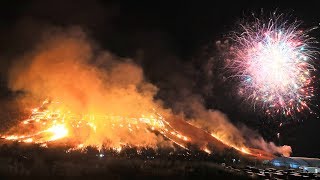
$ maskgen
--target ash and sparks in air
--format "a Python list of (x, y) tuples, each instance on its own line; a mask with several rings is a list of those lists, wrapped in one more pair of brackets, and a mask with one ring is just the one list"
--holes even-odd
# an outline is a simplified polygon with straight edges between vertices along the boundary
[(306, 30), (302, 30), (299, 22), (295, 21), (291, 23), (282, 15), (276, 15), (274, 12), (269, 19), (257, 18), (251, 22), (247, 22), (240, 25), (240, 31), (231, 33), (231, 37), (233, 44), (228, 55), (227, 67), (231, 69), (235, 77), (239, 77), (241, 81), (239, 90), (239, 94), (244, 96), (255, 105), (261, 105), (268, 115), (277, 114), (282, 114), (286, 116), (291, 116), (295, 113), (305, 110), (310, 110), (309, 105), (314, 93), (313, 81), (314, 77), (313, 72), (316, 69), (312, 63), (316, 58), (318, 52), (314, 46), (316, 40), (307, 34), (314, 29)]

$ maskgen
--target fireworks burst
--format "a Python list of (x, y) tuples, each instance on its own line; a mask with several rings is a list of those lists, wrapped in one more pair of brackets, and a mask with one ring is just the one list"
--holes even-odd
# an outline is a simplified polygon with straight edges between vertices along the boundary
[(301, 24), (297, 21), (291, 23), (286, 20), (283, 15), (277, 16), (274, 12), (268, 20), (256, 18), (253, 22), (248, 22), (240, 25), (240, 31), (232, 33), (231, 38), (234, 43), (231, 47), (230, 51), (228, 55), (231, 60), (227, 60), (227, 65), (232, 71), (235, 77), (240, 77), (241, 83), (239, 93), (246, 97), (256, 105), (261, 105), (268, 115), (281, 113), (286, 116), (292, 115), (296, 112), (300, 112), (307, 109), (311, 111), (309, 107), (310, 101), (314, 95), (313, 78), (314, 80), (313, 72), (315, 68), (312, 64), (318, 51), (312, 46), (315, 42), (314, 38), (310, 37), (308, 34), (312, 29), (305, 31), (299, 28)]

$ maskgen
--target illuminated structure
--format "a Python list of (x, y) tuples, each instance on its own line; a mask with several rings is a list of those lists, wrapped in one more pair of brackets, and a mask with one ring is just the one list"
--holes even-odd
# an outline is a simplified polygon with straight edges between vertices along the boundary
[(305, 172), (316, 173), (320, 173), (320, 160), (319, 158), (315, 158), (297, 157), (277, 157), (270, 161), (271, 164), (278, 167), (284, 167), (297, 169), (298, 168)]

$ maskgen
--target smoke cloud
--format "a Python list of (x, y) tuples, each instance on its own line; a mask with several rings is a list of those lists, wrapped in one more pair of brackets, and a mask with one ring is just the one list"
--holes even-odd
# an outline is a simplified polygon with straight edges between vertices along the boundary
[(275, 145), (275, 143), (273, 142), (268, 142), (256, 132), (252, 130), (245, 126), (244, 125), (241, 129), (242, 134), (245, 139), (247, 140), (247, 144), (252, 147), (264, 150), (265, 151), (274, 154), (278, 154), (282, 155), (286, 157), (289, 157), (292, 152), (292, 151), (291, 147), (287, 145), (279, 146)]
[(258, 137), (256, 138), (249, 138), (249, 142), (255, 146), (256, 147), (270, 153), (275, 154), (280, 154), (286, 157), (289, 157), (292, 152), (292, 151), (291, 147), (287, 145), (281, 146), (276, 146), (273, 142), (269, 142), (269, 143), (265, 141), (262, 137)]
[(221, 112), (217, 110), (209, 110), (205, 108), (201, 102), (196, 98), (192, 98), (194, 99), (189, 99), (190, 112), (188, 112), (192, 114), (192, 120), (188, 121), (192, 124), (204, 130), (218, 138), (223, 141), (223, 142), (236, 147), (245, 147), (245, 141), (240, 131), (231, 123), (229, 121), (226, 115)]
[[(121, 116), (126, 117), (138, 117), (152, 113), (152, 109), (156, 108), (160, 105), (153, 98), (157, 91), (157, 88), (144, 80), (142, 69), (129, 59), (119, 58), (107, 51), (101, 50), (90, 40), (80, 28), (73, 27), (65, 30), (56, 29), (46, 34), (41, 42), (36, 46), (35, 50), (22, 57), (11, 69), (9, 77), (9, 87), (14, 91), (25, 91), (32, 95), (34, 99), (44, 99), (49, 98), (63, 103), (66, 109), (78, 114), (104, 114)], [(97, 132), (91, 134), (86, 138), (87, 144), (96, 144), (102, 142), (106, 139), (110, 140), (111, 144), (123, 141), (123, 139), (130, 144), (137, 144), (147, 146), (154, 146), (161, 142), (161, 138), (152, 133), (144, 133), (139, 131), (133, 135), (125, 131), (109, 129), (112, 127), (106, 127)], [(102, 126), (104, 122), (95, 119), (96, 126)], [(164, 109), (161, 113), (165, 113)]]

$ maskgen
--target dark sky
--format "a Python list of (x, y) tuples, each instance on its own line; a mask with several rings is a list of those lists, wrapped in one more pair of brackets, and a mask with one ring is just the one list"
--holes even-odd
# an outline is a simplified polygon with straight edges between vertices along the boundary
[[(258, 112), (254, 112), (239, 100), (235, 100), (231, 93), (231, 86), (221, 83), (222, 76), (218, 75), (212, 80), (203, 78), (203, 68), (211, 56), (215, 56), (219, 59), (213, 44), (234, 27), (237, 21), (252, 12), (260, 12), (262, 7), (266, 14), (276, 10), (280, 12), (288, 13), (303, 21), (306, 26), (316, 26), (320, 21), (320, 16), (317, 0), (305, 2), (281, 1), (260, 1), (256, 0), (238, 1), (233, 2), (229, 0), (221, 1), (201, 2), (197, 1), (191, 2), (182, 0), (172, 1), (96, 1), (83, 0), (75, 1), (57, 0), (53, 1), (35, 0), (27, 1), (5, 0), (0, 2), (0, 70), (2, 84), (0, 88), (5, 89), (7, 67), (12, 63), (11, 59), (28, 51), (37, 40), (40, 33), (48, 27), (54, 26), (65, 27), (76, 25), (80, 26), (102, 47), (111, 51), (119, 56), (135, 58), (138, 64), (142, 66), (148, 80), (160, 87), (159, 98), (164, 99), (169, 106), (173, 106), (174, 101), (182, 100), (176, 95), (181, 93), (182, 89), (187, 89), (203, 97), (208, 108), (220, 109), (229, 116), (234, 123), (242, 122), (250, 127), (256, 129), (268, 139), (283, 144), (288, 144), (293, 147), (294, 155), (303, 156), (315, 156), (320, 157), (320, 142), (317, 131), (320, 126), (320, 120), (314, 117), (304, 116), (298, 117), (294, 120), (286, 120), (282, 117), (267, 117)], [(280, 119), (289, 123), (279, 130), (277, 122)], [(275, 139), (275, 134), (280, 131), (283, 137), (280, 141)], [(213, 88), (207, 87), (209, 82), (213, 84)], [(212, 93), (206, 92), (212, 89)]]

